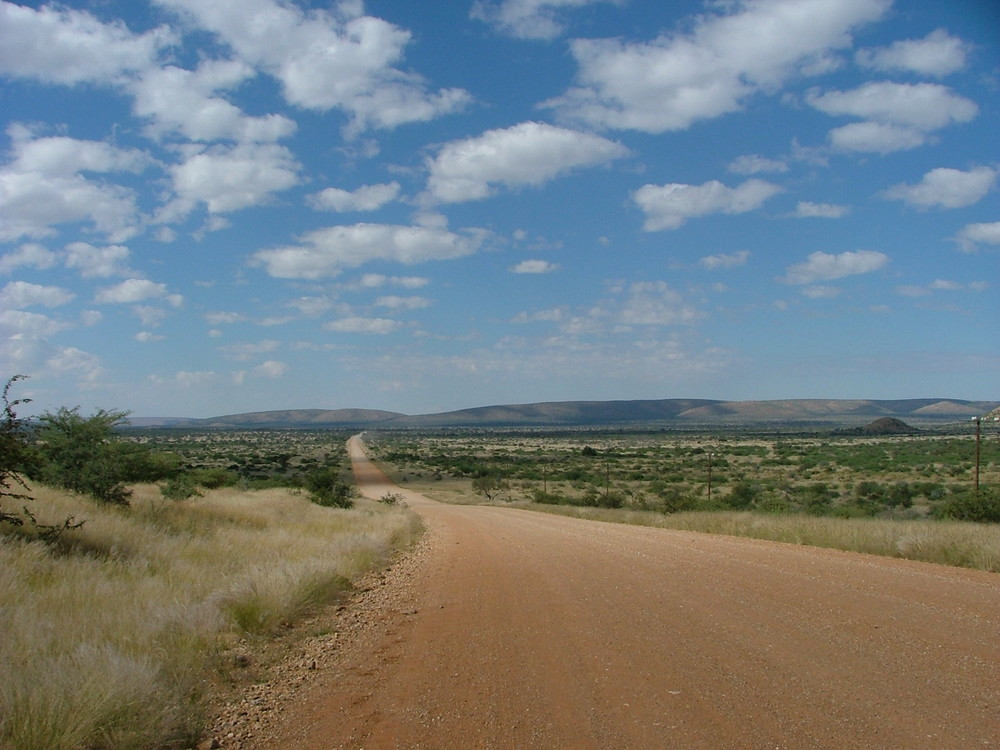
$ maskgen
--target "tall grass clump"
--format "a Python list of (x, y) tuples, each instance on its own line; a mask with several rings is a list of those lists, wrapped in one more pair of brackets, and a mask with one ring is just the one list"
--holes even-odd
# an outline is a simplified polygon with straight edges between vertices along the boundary
[(783, 515), (727, 511), (663, 514), (656, 512), (515, 503), (521, 507), (595, 520), (753, 538), (908, 559), (1000, 573), (1000, 525), (957, 521), (872, 519), (868, 518), (843, 519), (794, 514)]
[(358, 575), (410, 543), (419, 531), (415, 517), (404, 509), (363, 502), (351, 510), (322, 508), (289, 490), (246, 492), (222, 488), (182, 502), (165, 502), (156, 486), (135, 487), (131, 509), (95, 504), (71, 493), (35, 486), (32, 507), (39, 520), (72, 516), (87, 520), (83, 527), (63, 533), (54, 546), (18, 533), (0, 536), (0, 744), (4, 750), (124, 750), (190, 746), (198, 737), (205, 719), (205, 689), (222, 654), (240, 640), (262, 637), (337, 597)]

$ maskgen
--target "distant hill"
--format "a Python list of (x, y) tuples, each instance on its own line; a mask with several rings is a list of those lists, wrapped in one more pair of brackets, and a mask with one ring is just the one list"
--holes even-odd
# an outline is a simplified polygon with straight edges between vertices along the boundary
[(932, 424), (967, 419), (1000, 409), (1000, 402), (970, 401), (931, 398), (896, 400), (834, 399), (804, 399), (753, 401), (733, 401), (689, 399), (542, 402), (529, 404), (487, 406), (433, 414), (408, 415), (382, 410), (349, 408), (332, 410), (310, 409), (264, 411), (199, 419), (140, 418), (131, 420), (133, 427), (174, 427), (216, 429), (249, 428), (341, 428), (345, 429), (471, 427), (553, 427), (635, 425), (690, 427), (706, 425), (820, 425), (855, 427), (885, 418)]
[(915, 434), (921, 431), (911, 426), (899, 419), (891, 417), (881, 417), (864, 426), (841, 430), (838, 432), (853, 434), (878, 436), (887, 435), (894, 435)]

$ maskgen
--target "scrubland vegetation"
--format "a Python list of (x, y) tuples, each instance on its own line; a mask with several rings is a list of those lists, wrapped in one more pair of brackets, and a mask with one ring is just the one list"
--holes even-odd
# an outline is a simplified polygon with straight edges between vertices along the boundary
[(419, 436), (385, 432), (369, 442), (376, 458), (400, 480), (437, 499), (453, 502), (501, 502), (582, 517), (748, 536), (1000, 571), (1000, 433), (987, 434), (980, 444), (979, 491), (975, 490), (975, 446), (972, 434), (958, 426), (953, 432), (906, 436), (788, 435), (561, 432), (458, 433)]
[[(418, 521), (405, 508), (351, 497), (339, 475), (347, 459), (340, 436), (327, 436), (333, 443), (310, 445), (304, 458), (323, 456), (280, 488), (277, 476), (256, 485), (249, 477), (202, 473), (180, 454), (159, 449), (144, 437), (123, 438), (111, 429), (122, 416), (109, 411), (85, 418), (71, 410), (60, 410), (55, 433), (52, 419), (29, 425), (16, 414), (23, 401), (9, 401), (7, 390), (0, 439), (0, 747), (9, 750), (112, 750), (192, 747), (199, 738), (212, 692), (234, 682), (265, 642), (350, 588), (350, 581), (412, 543), (419, 531)], [(312, 471), (316, 472), (308, 491), (299, 487)], [(155, 474), (159, 483), (134, 481)]]

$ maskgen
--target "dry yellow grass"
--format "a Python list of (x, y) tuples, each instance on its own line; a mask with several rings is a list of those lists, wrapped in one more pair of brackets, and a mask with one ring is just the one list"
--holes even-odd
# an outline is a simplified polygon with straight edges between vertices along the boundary
[(420, 530), (413, 514), (361, 500), (354, 510), (323, 509), (289, 490), (246, 491), (220, 490), (179, 503), (163, 501), (156, 487), (138, 487), (130, 511), (101, 506), (63, 492), (36, 487), (32, 510), (41, 522), (57, 522), (70, 515), (87, 522), (81, 529), (65, 534), (58, 551), (37, 542), (9, 537), (0, 539), (0, 727), (0, 747), (11, 750), (75, 750), (79, 748), (146, 748), (188, 742), (197, 736), (204, 716), (200, 688), (215, 656), (242, 635), (264, 634), (337, 596), (352, 579), (410, 543)]

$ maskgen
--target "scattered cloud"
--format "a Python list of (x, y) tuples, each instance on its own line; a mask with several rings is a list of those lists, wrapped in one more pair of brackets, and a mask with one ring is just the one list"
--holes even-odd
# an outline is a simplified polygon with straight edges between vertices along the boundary
[(417, 296), (406, 296), (388, 295), (379, 297), (374, 302), (374, 306), (395, 310), (412, 310), (426, 308), (433, 304), (431, 300), (425, 297)]
[(930, 83), (902, 83), (883, 81), (871, 82), (852, 90), (821, 92), (816, 88), (807, 94), (806, 101), (816, 109), (832, 116), (849, 116), (865, 120), (831, 130), (830, 139), (835, 148), (851, 151), (886, 153), (914, 148), (927, 142), (930, 133), (953, 124), (969, 122), (978, 114), (978, 107), (974, 102), (956, 94), (946, 86)]
[(785, 277), (778, 280), (788, 284), (801, 285), (834, 280), (853, 275), (869, 273), (884, 267), (889, 261), (889, 257), (881, 252), (865, 250), (849, 251), (835, 255), (817, 251), (810, 254), (806, 261), (789, 267)]
[(696, 307), (685, 299), (681, 293), (673, 289), (666, 282), (660, 281), (633, 283), (626, 289), (619, 308), (614, 315), (615, 321), (622, 325), (669, 326), (691, 323), (703, 317), (703, 313)]
[(335, 332), (380, 335), (385, 335), (395, 332), (403, 325), (400, 321), (382, 318), (358, 317), (349, 317), (328, 322), (323, 325), (324, 329)]
[(483, 238), (478, 233), (458, 234), (446, 230), (412, 226), (373, 224), (357, 224), (348, 226), (333, 226), (311, 232), (300, 238), (300, 245), (260, 251), (254, 255), (255, 262), (265, 266), (269, 275), (280, 278), (318, 279), (337, 275), (345, 268), (356, 267), (371, 261), (386, 260), (410, 265), (429, 261), (452, 259), (473, 254), (481, 244)]
[(749, 155), (742, 155), (736, 159), (727, 166), (728, 171), (743, 175), (749, 175), (761, 173), (782, 173), (787, 172), (789, 168), (786, 162), (782, 160), (768, 158), (754, 154)]
[(879, 19), (890, 8), (891, 0), (757, 0), (737, 0), (713, 6), (731, 12), (702, 15), (689, 33), (664, 33), (651, 42), (624, 42), (619, 39), (576, 39), (570, 48), (579, 67), (576, 86), (544, 104), (566, 119), (584, 122), (596, 128), (630, 129), (653, 133), (686, 129), (696, 121), (714, 118), (740, 109), (746, 100), (756, 93), (773, 91), (789, 78), (827, 71), (836, 65), (833, 52), (849, 46), (853, 29)]
[(930, 76), (941, 77), (957, 72), (965, 67), (970, 46), (959, 38), (951, 36), (945, 29), (937, 29), (923, 39), (898, 41), (886, 47), (859, 50), (855, 56), (856, 61), (864, 67), (884, 72), (907, 72)]
[(58, 307), (69, 303), (77, 296), (68, 290), (55, 286), (44, 286), (22, 281), (12, 281), (5, 285), (0, 292), (0, 305), (12, 309), (19, 309), (36, 305), (48, 307)]
[(980, 244), (995, 245), (1000, 245), (1000, 222), (969, 224), (962, 228), (956, 238), (963, 250), (967, 252), (975, 252)]
[(127, 264), (130, 254), (129, 248), (121, 245), (113, 245), (98, 247), (86, 242), (74, 242), (65, 247), (65, 265), (69, 268), (77, 269), (83, 278), (121, 276), (133, 276), (137, 273), (130, 269)]
[(771, 197), (783, 190), (778, 186), (761, 180), (751, 179), (735, 188), (726, 187), (723, 183), (714, 180), (700, 185), (691, 185), (674, 183), (663, 185), (646, 185), (632, 193), (632, 199), (646, 214), (644, 229), (649, 232), (667, 229), (676, 229), (683, 225), (687, 219), (718, 213), (739, 214), (757, 209)]
[(997, 171), (985, 166), (965, 171), (949, 168), (937, 168), (926, 173), (921, 181), (914, 185), (902, 183), (891, 187), (882, 194), (886, 199), (901, 200), (910, 205), (920, 208), (938, 207), (951, 209), (964, 207), (976, 203), (990, 191), (996, 182)]
[(743, 250), (730, 254), (718, 254), (702, 257), (698, 264), (709, 270), (729, 269), (744, 266), (747, 262), (751, 254), (749, 251)]
[(625, 0), (499, 0), (475, 0), (470, 11), (470, 17), (491, 24), (501, 33), (521, 39), (537, 39), (546, 40), (555, 38), (563, 33), (565, 26), (561, 18), (566, 10), (603, 2), (622, 4)]
[(820, 204), (804, 201), (799, 201), (792, 216), (796, 218), (840, 218), (850, 214), (850, 207), (842, 205), (832, 204)]
[(37, 243), (25, 243), (13, 251), (0, 256), (0, 273), (8, 274), (20, 267), (28, 267), (43, 270), (51, 268), (58, 262), (58, 256), (43, 246)]
[(290, 369), (288, 365), (282, 362), (274, 360), (268, 360), (253, 368), (252, 373), (254, 376), (269, 379), (276, 379), (281, 377), (287, 373)]
[(595, 135), (537, 122), (526, 122), (504, 129), (490, 130), (478, 136), (446, 144), (428, 164), (429, 175), (427, 189), (430, 200), (439, 203), (455, 203), (486, 198), (494, 194), (499, 184), (508, 188), (540, 185), (576, 168), (601, 165), (626, 156), (629, 152), (622, 144)]
[(103, 304), (131, 304), (153, 299), (165, 299), (172, 305), (178, 308), (184, 299), (179, 295), (169, 295), (166, 284), (158, 283), (149, 280), (132, 278), (124, 281), (116, 285), (99, 289), (95, 297), (95, 302)]
[(276, 350), (281, 347), (281, 342), (273, 339), (265, 339), (260, 341), (225, 345), (219, 347), (219, 351), (223, 353), (228, 359), (239, 361), (248, 361), (262, 354), (267, 354)]
[(398, 199), (401, 187), (396, 181), (389, 183), (363, 186), (353, 191), (349, 191), (337, 188), (328, 188), (307, 197), (307, 202), (315, 209), (341, 212), (354, 211), (374, 211), (389, 203)]
[(134, 192), (121, 186), (107, 183), (84, 175), (142, 171), (148, 163), (148, 157), (136, 149), (121, 149), (101, 142), (78, 140), (63, 136), (37, 137), (24, 126), (12, 126), (6, 131), (11, 140), (11, 160), (0, 167), (0, 212), (6, 219), (0, 226), (0, 241), (15, 241), (23, 237), (36, 238), (53, 235), (57, 225), (80, 221), (90, 222), (96, 231), (107, 236), (112, 241), (123, 241), (139, 232), (139, 215)]
[(176, 35), (165, 27), (158, 27), (140, 35), (133, 34), (122, 22), (103, 23), (87, 12), (47, 5), (34, 9), (4, 1), (0, 6), (0, 37), (5, 41), (0, 47), (0, 72), (50, 83), (69, 85), (84, 83), (112, 83), (129, 73), (149, 68), (156, 62), (161, 53), (177, 41)]
[(519, 274), (544, 274), (551, 273), (559, 269), (559, 265), (540, 259), (530, 259), (519, 262), (509, 269), (512, 273)]
[(351, 120), (347, 130), (353, 136), (369, 128), (390, 129), (405, 123), (426, 121), (462, 109), (472, 99), (466, 91), (455, 88), (430, 92), (421, 76), (398, 67), (411, 36), (409, 32), (381, 19), (364, 15), (362, 2), (339, 2), (330, 11), (317, 9), (306, 11), (289, 3), (261, 0), (248, 4), (242, 0), (156, 0), (161, 5), (192, 19), (199, 27), (217, 35), (240, 59), (279, 80), (285, 100), (294, 106), (323, 112), (337, 107), (349, 113)]

